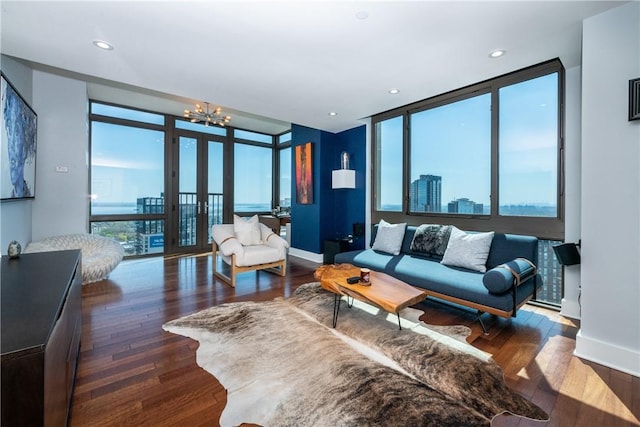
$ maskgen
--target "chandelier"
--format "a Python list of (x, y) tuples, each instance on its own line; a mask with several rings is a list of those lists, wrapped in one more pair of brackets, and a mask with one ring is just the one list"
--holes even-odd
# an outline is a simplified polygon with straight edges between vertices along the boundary
[(187, 109), (184, 112), (184, 117), (189, 118), (192, 123), (200, 122), (204, 122), (204, 126), (215, 125), (223, 126), (231, 121), (231, 117), (227, 115), (226, 116), (222, 115), (220, 106), (210, 111), (210, 104), (207, 102), (205, 102), (206, 110), (201, 107), (203, 106), (196, 104), (195, 112)]

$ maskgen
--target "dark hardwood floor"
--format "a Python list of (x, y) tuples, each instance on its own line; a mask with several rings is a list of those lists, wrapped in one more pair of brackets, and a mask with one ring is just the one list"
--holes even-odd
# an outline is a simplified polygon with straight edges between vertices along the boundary
[[(226, 403), (225, 388), (195, 363), (196, 341), (161, 330), (164, 322), (225, 302), (253, 300), (268, 300), (281, 296), (287, 297), (301, 284), (312, 281), (317, 264), (293, 257), (289, 258), (287, 278), (260, 271), (240, 275), (235, 289), (213, 278), (210, 254), (149, 258), (125, 261), (116, 268), (108, 280), (83, 286), (83, 320), (82, 343), (70, 422), (70, 426), (215, 426)], [(572, 356), (579, 325), (551, 310), (530, 306), (523, 307), (516, 319), (487, 318), (491, 334), (484, 336), (474, 315), (433, 302), (424, 302), (417, 307), (425, 311), (423, 318), (427, 323), (444, 325), (463, 324), (473, 328), (468, 342), (492, 356), (502, 367), (508, 384), (551, 414), (550, 426), (640, 426), (640, 379)], [(493, 420), (493, 426), (539, 426), (543, 423), (502, 415)]]

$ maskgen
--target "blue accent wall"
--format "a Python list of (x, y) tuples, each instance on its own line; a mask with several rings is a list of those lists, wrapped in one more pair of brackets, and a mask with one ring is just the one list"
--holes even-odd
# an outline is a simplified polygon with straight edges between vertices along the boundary
[[(296, 198), (295, 179), (292, 179), (292, 201), (291, 214), (292, 218), (291, 243), (294, 248), (316, 253), (322, 253), (324, 240), (344, 237), (352, 233), (353, 223), (359, 222), (364, 223), (365, 213), (366, 127), (362, 126), (336, 134), (292, 124), (292, 177), (295, 177), (295, 147), (309, 142), (313, 143), (313, 187), (314, 199), (312, 204), (298, 204)], [(332, 190), (331, 185), (331, 171), (340, 168), (340, 154), (343, 150), (350, 153), (350, 168), (356, 170), (356, 189), (342, 189)], [(364, 248), (364, 238), (354, 242), (354, 248)]]
[[(335, 213), (335, 228), (340, 238), (353, 233), (353, 223), (365, 223), (365, 202), (366, 144), (366, 127), (365, 125), (336, 134), (334, 148), (334, 166), (330, 169), (339, 169), (341, 151), (347, 151), (350, 156), (350, 169), (356, 170), (356, 189), (333, 189)], [(364, 249), (364, 235), (353, 242), (352, 249)]]

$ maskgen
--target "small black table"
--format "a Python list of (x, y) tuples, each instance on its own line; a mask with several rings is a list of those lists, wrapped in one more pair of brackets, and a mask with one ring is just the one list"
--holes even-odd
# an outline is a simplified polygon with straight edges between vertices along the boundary
[(334, 259), (336, 254), (349, 250), (351, 242), (350, 238), (342, 238), (340, 239), (330, 239), (324, 240), (323, 245), (323, 264), (334, 264)]

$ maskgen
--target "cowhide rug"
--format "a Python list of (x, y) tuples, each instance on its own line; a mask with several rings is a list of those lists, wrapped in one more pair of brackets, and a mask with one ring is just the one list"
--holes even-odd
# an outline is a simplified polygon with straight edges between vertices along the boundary
[(466, 343), (461, 337), (468, 329), (464, 327), (442, 328), (428, 327), (416, 319), (422, 312), (409, 308), (402, 312), (403, 330), (398, 330), (397, 317), (357, 302), (349, 309), (343, 300), (336, 329), (331, 328), (334, 295), (322, 290), (318, 282), (299, 286), (292, 298), (261, 302), (246, 302), (223, 304), (165, 324), (165, 330), (198, 340), (197, 363), (217, 378), (227, 390), (227, 403), (220, 420), (221, 426), (235, 426), (244, 422), (270, 426), (488, 426), (496, 415), (506, 412), (542, 421), (548, 419), (546, 412), (506, 387), (501, 369), (489, 356)]

